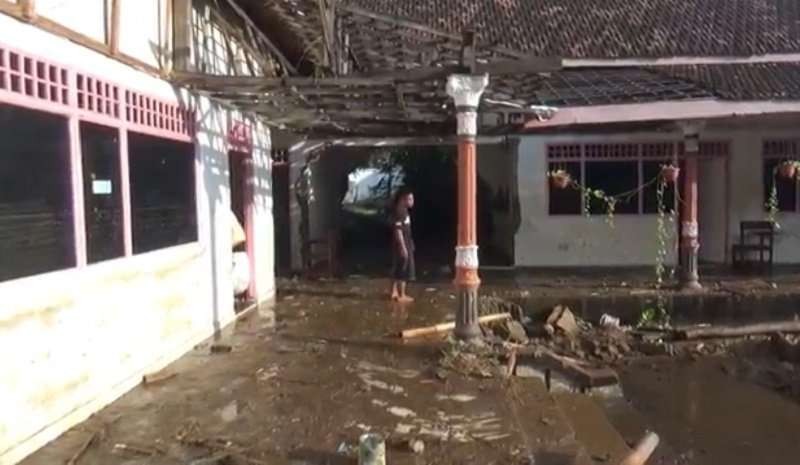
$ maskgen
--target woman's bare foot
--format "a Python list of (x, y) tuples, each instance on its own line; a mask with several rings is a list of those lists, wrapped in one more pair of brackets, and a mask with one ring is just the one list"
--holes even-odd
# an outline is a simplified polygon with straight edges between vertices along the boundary
[(401, 303), (413, 303), (414, 301), (415, 300), (411, 297), (406, 295), (398, 297), (398, 301)]

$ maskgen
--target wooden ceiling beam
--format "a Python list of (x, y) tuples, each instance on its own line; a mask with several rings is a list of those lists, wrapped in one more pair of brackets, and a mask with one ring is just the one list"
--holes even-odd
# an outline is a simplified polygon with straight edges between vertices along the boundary
[(228, 5), (240, 16), (247, 26), (253, 30), (258, 38), (263, 41), (273, 55), (290, 75), (297, 75), (298, 73), (296, 67), (289, 62), (289, 61), (277, 46), (266, 36), (262, 30), (255, 25), (250, 17), (238, 4), (235, 0), (227, 0)]
[(445, 38), (456, 41), (460, 41), (460, 37), (442, 31), (416, 22), (389, 15), (378, 14), (358, 7), (347, 5), (341, 5), (339, 9), (358, 16), (374, 20), (398, 27), (409, 29)]
[(192, 48), (192, 23), (191, 25), (192, 11), (191, 0), (173, 0), (172, 19), (172, 29), (173, 33), (172, 48), (172, 68), (174, 71), (187, 72), (192, 70), (191, 50)]
[(19, 4), (21, 8), (21, 12), (23, 17), (29, 20), (35, 19), (37, 15), (36, 6), (36, 0), (19, 0)]

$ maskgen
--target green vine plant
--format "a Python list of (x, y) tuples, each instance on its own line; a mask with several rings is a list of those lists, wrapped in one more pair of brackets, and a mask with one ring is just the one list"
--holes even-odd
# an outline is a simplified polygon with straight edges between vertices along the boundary
[(663, 298), (658, 298), (655, 307), (648, 307), (643, 310), (640, 315), (636, 325), (637, 328), (649, 327), (664, 328), (669, 327), (671, 319), (669, 314), (663, 302)]
[(779, 175), (783, 177), (793, 179), (797, 182), (797, 175), (800, 170), (800, 161), (792, 160), (787, 160), (774, 167), (772, 171), (772, 179), (770, 193), (766, 206), (768, 212), (767, 217), (768, 221), (773, 222), (775, 229), (780, 229), (780, 225), (777, 219), (780, 211), (779, 206), (777, 186), (777, 178)]
[[(665, 202), (665, 194), (668, 184), (667, 180), (662, 177), (658, 181), (656, 193), (657, 203), (657, 233), (656, 237), (657, 243), (655, 272), (656, 274), (656, 288), (660, 290), (663, 285), (667, 272), (666, 261), (670, 248), (675, 249), (675, 236), (669, 232), (675, 230), (676, 218), (675, 205), (668, 211)], [(674, 267), (670, 272), (670, 277), (674, 272)]]
[(569, 173), (562, 169), (557, 169), (547, 173), (548, 178), (552, 180), (556, 186), (562, 189), (567, 188), (572, 188), (580, 191), (582, 196), (583, 212), (584, 216), (588, 218), (592, 217), (591, 208), (591, 203), (593, 199), (598, 200), (604, 204), (605, 216), (606, 223), (612, 228), (615, 226), (614, 221), (616, 206), (619, 201), (627, 201), (631, 198), (646, 186), (642, 186), (632, 191), (612, 196), (606, 194), (603, 190), (590, 188), (579, 183), (573, 179)]
[[(675, 235), (669, 231), (675, 231), (677, 202), (679, 202), (679, 192), (675, 189), (675, 203), (670, 210), (665, 204), (665, 193), (669, 184), (676, 182), (678, 169), (673, 165), (662, 165), (660, 173), (652, 179), (630, 191), (615, 195), (607, 195), (604, 191), (588, 187), (576, 182), (566, 170), (559, 169), (548, 172), (547, 175), (555, 187), (563, 189), (570, 188), (580, 191), (583, 202), (583, 214), (587, 217), (591, 217), (591, 203), (594, 198), (604, 203), (606, 215), (606, 221), (610, 227), (614, 228), (614, 214), (618, 202), (626, 202), (654, 183), (656, 184), (657, 202), (656, 258), (655, 269), (657, 298), (654, 316), (657, 321), (668, 323), (669, 317), (661, 291), (668, 271), (666, 261), (670, 249), (675, 247)], [(672, 173), (671, 179), (663, 174), (668, 171)], [(675, 271), (673, 267), (669, 272), (670, 277), (674, 275)], [(644, 318), (650, 320), (654, 318)]]

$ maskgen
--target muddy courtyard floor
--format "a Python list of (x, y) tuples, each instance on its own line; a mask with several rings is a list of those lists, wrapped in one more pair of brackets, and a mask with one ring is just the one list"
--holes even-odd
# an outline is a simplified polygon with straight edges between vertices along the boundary
[[(708, 368), (651, 363), (626, 367), (621, 376), (637, 396), (634, 402), (599, 400), (578, 394), (549, 392), (543, 382), (534, 379), (470, 378), (440, 369), (441, 340), (404, 343), (390, 335), (402, 329), (453, 320), (454, 297), (448, 284), (416, 287), (418, 302), (405, 308), (387, 303), (382, 281), (354, 280), (313, 284), (283, 283), (275, 309), (253, 311), (225, 330), (219, 338), (200, 345), (166, 369), (169, 379), (137, 388), (24, 461), (22, 465), (56, 465), (77, 458), (73, 465), (191, 465), (269, 464), (316, 465), (357, 463), (353, 451), (361, 434), (372, 430), (388, 437), (388, 464), (615, 464), (647, 427), (660, 431), (667, 441), (649, 464), (784, 464), (800, 457), (800, 446), (793, 439), (800, 428), (799, 404), (730, 376), (735, 385), (728, 396), (715, 396), (722, 388), (725, 375), (718, 365)], [(751, 422), (741, 435), (729, 436), (734, 421)], [(720, 451), (738, 449), (745, 462)], [(753, 402), (751, 410), (730, 405)], [(737, 442), (732, 449), (725, 439), (731, 437)], [(705, 370), (714, 371), (714, 377), (704, 376)], [(709, 392), (702, 385), (710, 379)]]

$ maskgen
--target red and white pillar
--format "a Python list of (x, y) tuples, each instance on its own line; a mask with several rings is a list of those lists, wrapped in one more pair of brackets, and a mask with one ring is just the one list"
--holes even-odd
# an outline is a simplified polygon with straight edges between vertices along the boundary
[(458, 339), (468, 340), (478, 338), (481, 334), (478, 322), (478, 290), (480, 285), (477, 237), (477, 156), (476, 152), (477, 112), (481, 96), (488, 83), (488, 75), (476, 75), (458, 74), (449, 76), (447, 84), (447, 94), (454, 99), (457, 115), (458, 153), (458, 227), (455, 266), (456, 270), (455, 283), (458, 299), (455, 334)]
[(698, 182), (699, 126), (691, 124), (683, 124), (682, 128), (684, 136), (684, 177), (682, 198), (680, 251), (682, 263), (681, 288), (688, 290), (697, 290), (702, 289), (699, 279), (698, 262), (698, 256), (700, 244), (699, 239), (698, 212)]

